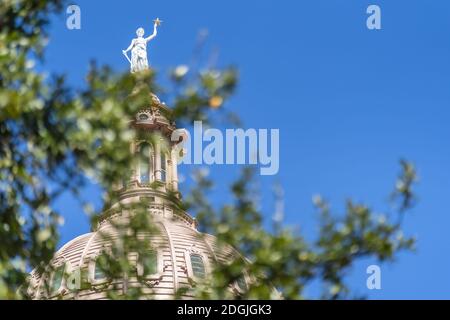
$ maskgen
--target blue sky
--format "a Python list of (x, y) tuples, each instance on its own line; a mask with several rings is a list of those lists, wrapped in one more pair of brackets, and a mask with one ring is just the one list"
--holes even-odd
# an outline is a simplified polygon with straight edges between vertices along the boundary
[[(286, 224), (297, 226), (307, 238), (313, 239), (317, 231), (317, 217), (311, 203), (312, 195), (321, 194), (329, 200), (336, 211), (342, 210), (345, 199), (350, 198), (367, 203), (377, 211), (389, 210), (388, 197), (399, 169), (398, 160), (403, 157), (416, 163), (421, 182), (416, 189), (421, 202), (405, 219), (405, 234), (418, 236), (417, 252), (401, 254), (395, 263), (382, 265), (382, 291), (369, 291), (366, 287), (366, 268), (372, 261), (359, 262), (348, 276), (349, 285), (357, 292), (373, 298), (391, 299), (396, 298), (450, 298), (450, 214), (449, 210), (450, 186), (450, 153), (448, 140), (450, 136), (450, 1), (401, 0), (393, 1), (372, 0), (236, 1), (176, 0), (153, 1), (85, 1), (74, 1), (81, 7), (82, 29), (70, 31), (65, 28), (65, 15), (55, 18), (50, 28), (51, 37), (46, 58), (46, 71), (67, 73), (69, 82), (81, 87), (91, 59), (111, 65), (118, 70), (126, 70), (129, 66), (120, 51), (128, 46), (138, 26), (144, 26), (150, 33), (153, 19), (159, 16), (164, 22), (157, 37), (149, 46), (150, 62), (162, 75), (174, 66), (191, 62), (197, 31), (207, 28), (209, 33), (207, 49), (213, 52), (217, 47), (219, 66), (236, 65), (240, 71), (239, 90), (226, 107), (238, 113), (247, 128), (280, 128), (280, 173), (274, 177), (261, 177), (262, 207), (266, 209), (268, 220), (273, 209), (272, 184), (278, 182), (282, 184), (285, 192)], [(71, 197), (65, 197), (59, 202), (67, 222), (62, 229), (62, 243), (89, 230), (88, 221)], [(240, 168), (215, 165), (210, 171), (220, 184), (211, 199), (219, 202), (228, 200), (220, 192)], [(380, 5), (382, 12), (382, 31), (369, 31), (366, 27), (366, 8), (371, 4)], [(317, 289), (312, 287), (309, 293), (314, 294)], [(182, 173), (190, 168), (181, 168)]]

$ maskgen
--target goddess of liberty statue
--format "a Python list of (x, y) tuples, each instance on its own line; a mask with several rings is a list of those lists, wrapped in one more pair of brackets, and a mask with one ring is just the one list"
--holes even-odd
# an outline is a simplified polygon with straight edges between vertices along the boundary
[[(133, 39), (130, 45), (126, 50), (121, 50), (127, 59), (130, 63), (130, 67), (131, 73), (135, 73), (143, 70), (147, 70), (149, 67), (147, 55), (147, 43), (157, 36), (157, 27), (163, 22), (157, 18), (154, 22), (153, 34), (146, 38), (144, 36), (145, 30), (141, 27), (136, 30), (137, 38)], [(127, 53), (131, 50), (131, 59), (129, 58)]]

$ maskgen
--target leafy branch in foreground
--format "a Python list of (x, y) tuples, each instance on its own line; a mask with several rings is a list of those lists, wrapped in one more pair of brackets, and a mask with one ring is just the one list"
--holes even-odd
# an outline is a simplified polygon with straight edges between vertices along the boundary
[[(386, 215), (377, 215), (368, 206), (348, 200), (344, 214), (340, 216), (332, 214), (328, 203), (320, 197), (315, 197), (314, 203), (320, 214), (320, 229), (317, 239), (314, 243), (308, 243), (302, 236), (282, 227), (276, 228), (274, 232), (267, 231), (263, 226), (263, 214), (256, 209), (255, 201), (251, 194), (251, 170), (247, 169), (242, 176), (232, 187), (234, 203), (226, 205), (216, 213), (205, 197), (213, 183), (203, 174), (197, 172), (197, 186), (192, 192), (189, 202), (205, 232), (215, 234), (223, 245), (230, 244), (239, 250), (247, 259), (237, 259), (231, 264), (216, 266), (207, 286), (198, 288), (198, 295), (203, 298), (231, 298), (226, 290), (243, 272), (255, 276), (248, 290), (242, 293), (241, 298), (266, 299), (277, 297), (276, 288), (285, 299), (305, 298), (303, 292), (305, 287), (313, 280), (318, 280), (326, 286), (322, 298), (334, 299), (350, 297), (352, 291), (345, 283), (345, 276), (356, 262), (363, 258), (376, 258), (379, 262), (393, 261), (399, 251), (413, 249), (416, 240), (402, 236), (401, 221), (392, 216), (389, 220)], [(417, 176), (412, 164), (401, 161), (402, 170), (397, 182), (394, 200), (402, 204), (397, 213), (397, 217), (403, 214), (412, 207), (414, 196), (412, 188)]]
[[(84, 89), (76, 89), (67, 85), (64, 77), (56, 75), (49, 79), (35, 69), (36, 63), (43, 63), (44, 51), (47, 35), (46, 29), (50, 15), (60, 13), (66, 1), (52, 0), (27, 1), (23, 0), (6, 0), (0, 2), (0, 228), (0, 298), (20, 298), (17, 290), (24, 282), (30, 265), (41, 272), (53, 256), (59, 238), (58, 227), (62, 220), (55, 208), (55, 202), (62, 193), (70, 193), (84, 202), (80, 195), (87, 183), (93, 180), (110, 196), (112, 187), (119, 177), (125, 176), (131, 162), (129, 145), (134, 133), (129, 129), (128, 118), (151, 99), (150, 92), (156, 92), (153, 72), (145, 72), (137, 76), (115, 73), (109, 68), (92, 66)], [(235, 81), (232, 70), (206, 71), (181, 86), (180, 95), (175, 98), (175, 105), (182, 105), (177, 120), (190, 119), (189, 114), (202, 115), (212, 109), (211, 98), (224, 102), (234, 89)], [(186, 99), (186, 87), (196, 88), (198, 99)], [(112, 201), (105, 196), (105, 202)], [(212, 83), (207, 78), (215, 79)]]

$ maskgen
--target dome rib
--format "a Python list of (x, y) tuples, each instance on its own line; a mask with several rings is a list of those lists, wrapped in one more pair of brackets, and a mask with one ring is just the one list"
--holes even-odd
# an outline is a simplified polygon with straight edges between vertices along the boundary
[(171, 254), (172, 266), (173, 279), (174, 287), (174, 294), (175, 296), (178, 290), (178, 280), (176, 264), (176, 254), (172, 239), (167, 227), (166, 226), (164, 222), (163, 221), (159, 223), (162, 227), (167, 236), (167, 239)]
[(213, 258), (216, 263), (219, 261), (217, 256), (213, 249), (212, 248), (210, 244), (206, 239), (204, 234), (199, 232), (198, 232), (203, 239), (205, 244)]
[(81, 267), (83, 265), (85, 257), (87, 253), (91, 246), (91, 244), (94, 240), (96, 237), (98, 233), (98, 229), (97, 231), (93, 232), (85, 247), (82, 252), (81, 257), (80, 255), (79, 267)]

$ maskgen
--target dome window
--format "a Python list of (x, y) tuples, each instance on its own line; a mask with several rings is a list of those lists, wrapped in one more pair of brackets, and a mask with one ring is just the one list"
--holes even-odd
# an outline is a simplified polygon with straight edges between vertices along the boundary
[(193, 276), (199, 278), (204, 279), (206, 275), (206, 272), (202, 256), (200, 254), (192, 253), (191, 255), (190, 253), (191, 266), (192, 268)]
[(238, 287), (238, 289), (242, 292), (248, 291), (247, 290), (248, 288), (244, 273), (237, 279), (236, 283)]
[(57, 294), (60, 290), (62, 288), (63, 284), (65, 269), (65, 265), (63, 264), (55, 268), (54, 272), (52, 273), (50, 285), (51, 293), (52, 295)]
[(104, 256), (108, 253), (103, 252), (101, 253), (100, 253), (96, 256), (91, 258), (91, 259), (88, 266), (89, 270), (89, 277), (90, 283), (94, 285), (103, 284), (109, 281), (109, 280), (102, 266), (106, 265), (106, 256)]
[(94, 271), (94, 280), (99, 281), (103, 280), (107, 277), (106, 276), (99, 263), (96, 260)]
[(68, 287), (72, 284), (66, 281), (70, 281), (72, 269), (70, 263), (64, 260), (52, 266), (49, 272), (48, 285), (47, 287), (48, 289), (47, 293), (49, 297), (53, 297), (62, 294), (66, 292)]
[(157, 255), (155, 251), (150, 251), (140, 256), (140, 261), (142, 264), (143, 270), (143, 274), (144, 276), (148, 275), (152, 275), (157, 273)]
[(163, 270), (162, 264), (163, 258), (161, 252), (154, 250), (147, 251), (149, 252), (140, 253), (137, 262), (137, 272), (138, 276), (143, 277), (147, 279), (157, 279), (161, 278)]

